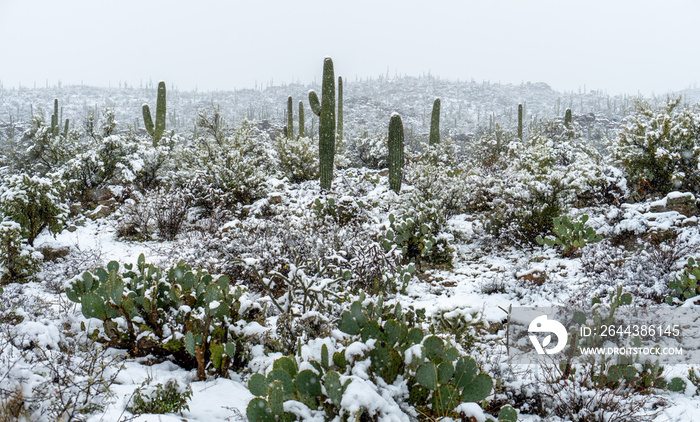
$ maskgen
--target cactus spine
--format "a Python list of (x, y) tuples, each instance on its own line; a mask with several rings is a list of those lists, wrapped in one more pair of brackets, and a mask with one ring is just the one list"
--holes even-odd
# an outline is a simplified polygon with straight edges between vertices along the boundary
[(166, 123), (166, 86), (164, 81), (160, 81), (158, 86), (155, 124), (152, 118), (148, 104), (144, 104), (142, 107), (142, 111), (145, 127), (147, 131), (153, 138), (153, 145), (156, 146), (159, 140), (162, 138), (165, 131)]
[(571, 127), (572, 119), (572, 112), (570, 108), (567, 108), (565, 113), (565, 117), (564, 122), (566, 127), (569, 128)]
[(518, 138), (522, 140), (523, 138), (523, 105), (519, 103), (518, 108)]
[(321, 188), (328, 191), (331, 187), (333, 176), (333, 168), (335, 148), (335, 132), (336, 128), (335, 103), (335, 81), (333, 63), (331, 57), (326, 57), (324, 61), (322, 88), (322, 97), (320, 102), (317, 94), (313, 90), (309, 92), (309, 102), (312, 110), (319, 118), (319, 153), (320, 163), (319, 167)]
[(431, 120), (430, 132), (429, 145), (437, 145), (440, 141), (440, 130), (439, 126), (440, 122), (440, 114), (441, 100), (438, 98), (436, 98), (433, 105)]
[(289, 96), (287, 102), (287, 132), (286, 134), (289, 139), (293, 139), (294, 138), (294, 134), (293, 111), (293, 101), (292, 96)]
[(393, 114), (390, 120), (389, 126), (388, 147), (389, 153), (388, 157), (389, 175), (389, 180), (390, 188), (397, 193), (400, 193), (402, 178), (402, 172), (404, 149), (404, 133), (402, 120), (399, 114)]
[(304, 137), (305, 135), (305, 126), (304, 115), (303, 102), (299, 101), (298, 111), (299, 127), (299, 137)]
[(337, 141), (342, 143), (343, 137), (343, 81), (341, 75), (338, 78), (338, 88), (337, 121)]

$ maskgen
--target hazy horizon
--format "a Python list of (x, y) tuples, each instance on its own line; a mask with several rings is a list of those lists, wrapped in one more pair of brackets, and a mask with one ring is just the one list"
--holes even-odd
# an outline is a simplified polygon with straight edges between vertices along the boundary
[(294, 3), (276, 0), (254, 2), (206, 0), (191, 4), (183, 1), (113, 1), (69, 0), (58, 2), (0, 0), (0, 36), (5, 41), (5, 62), (0, 68), (0, 78), (5, 88), (57, 85), (117, 86), (125, 81), (130, 87), (162, 80), (183, 90), (208, 91), (242, 89), (299, 82), (306, 85), (321, 79), (323, 57), (334, 58), (336, 75), (343, 75), (349, 82), (382, 74), (416, 76), (427, 74), (449, 80), (486, 81), (517, 85), (523, 82), (544, 83), (561, 92), (592, 90), (629, 94), (658, 95), (695, 86), (700, 68), (700, 56), (691, 53), (700, 40), (696, 19), (700, 14), (700, 4), (687, 0), (662, 3), (649, 1), (606, 1), (568, 2), (537, 0), (527, 2), (508, 0), (485, 2), (437, 0), (431, 3), (407, 0), (401, 3), (360, 0), (345, 4), (323, 0), (300, 0)]

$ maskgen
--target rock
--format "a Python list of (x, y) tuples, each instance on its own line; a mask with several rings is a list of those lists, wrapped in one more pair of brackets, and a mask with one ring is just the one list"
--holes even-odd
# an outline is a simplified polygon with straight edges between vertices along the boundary
[(273, 205), (278, 204), (282, 204), (283, 200), (282, 195), (279, 193), (271, 193), (268, 198), (269, 204)]
[(98, 205), (95, 209), (87, 213), (86, 216), (91, 219), (94, 220), (105, 217), (111, 214), (112, 210), (111, 208), (103, 205)]
[(665, 198), (651, 203), (650, 206), (650, 211), (656, 213), (675, 211), (687, 217), (691, 217), (700, 215), (695, 197), (692, 193), (688, 192), (683, 193), (679, 192), (670, 192)]

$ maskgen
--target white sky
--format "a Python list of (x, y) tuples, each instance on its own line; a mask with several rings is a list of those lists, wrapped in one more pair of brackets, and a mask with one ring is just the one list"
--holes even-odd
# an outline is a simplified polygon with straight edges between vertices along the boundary
[(184, 89), (212, 90), (216, 89), (251, 88), (256, 84), (320, 81), (324, 55), (334, 58), (336, 75), (342, 75), (349, 81), (388, 72), (417, 76), (425, 72), (445, 78), (509, 83), (544, 82), (559, 90), (602, 89), (609, 93), (658, 94), (694, 86), (700, 74), (700, 1), (556, 0), (397, 0), (266, 0), (0, 0), (0, 79), (5, 87), (54, 85), (59, 79), (64, 85), (84, 83), (101, 86), (164, 80)]

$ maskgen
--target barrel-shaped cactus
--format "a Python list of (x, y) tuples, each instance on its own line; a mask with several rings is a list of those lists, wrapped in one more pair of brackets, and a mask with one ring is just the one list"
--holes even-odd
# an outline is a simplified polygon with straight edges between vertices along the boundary
[(391, 117), (389, 125), (388, 148), (389, 183), (391, 189), (398, 193), (400, 192), (402, 180), (402, 170), (404, 158), (404, 130), (402, 120), (399, 114), (395, 114)]
[(166, 123), (166, 86), (164, 81), (160, 81), (158, 86), (155, 124), (152, 118), (150, 108), (147, 104), (143, 104), (142, 109), (143, 118), (145, 127), (149, 135), (153, 136), (153, 143), (155, 147), (162, 137), (165, 131)]
[(335, 148), (335, 135), (336, 127), (335, 104), (335, 82), (333, 62), (330, 57), (326, 57), (324, 61), (322, 88), (322, 97), (320, 102), (317, 94), (313, 90), (309, 92), (309, 101), (312, 111), (320, 118), (319, 127), (319, 153), (320, 163), (319, 167), (321, 188), (328, 191), (332, 185)]
[(430, 132), (429, 145), (437, 145), (440, 141), (440, 127), (439, 129), (440, 121), (440, 116), (441, 100), (438, 98), (436, 98), (433, 105), (431, 120)]

